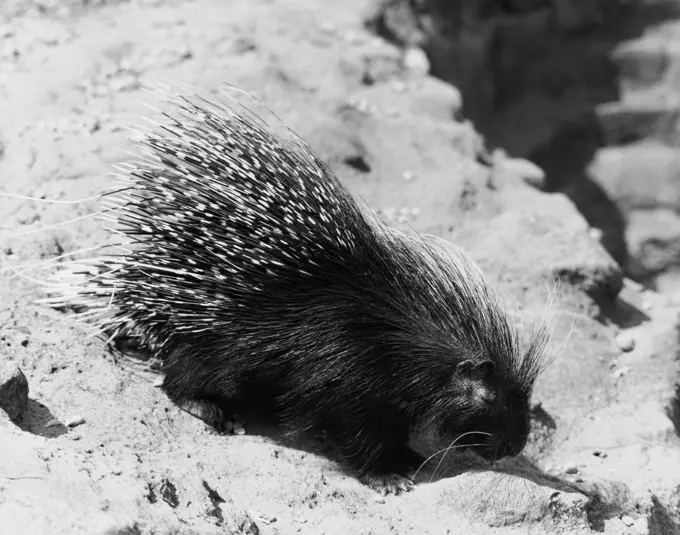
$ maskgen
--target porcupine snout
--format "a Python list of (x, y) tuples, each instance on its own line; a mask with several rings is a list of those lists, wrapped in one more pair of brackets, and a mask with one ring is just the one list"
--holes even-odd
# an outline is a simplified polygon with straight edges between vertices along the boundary
[(527, 442), (530, 430), (530, 420), (528, 406), (526, 410), (514, 408), (514, 410), (503, 409), (499, 415), (494, 428), (503, 430), (493, 433), (488, 445), (478, 450), (478, 453), (487, 460), (499, 460), (505, 457), (513, 457), (518, 455), (524, 448)]

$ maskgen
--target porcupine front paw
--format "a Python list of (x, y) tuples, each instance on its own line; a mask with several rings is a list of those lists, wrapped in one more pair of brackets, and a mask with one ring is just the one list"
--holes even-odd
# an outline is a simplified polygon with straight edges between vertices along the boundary
[(413, 481), (407, 477), (395, 473), (385, 474), (368, 473), (361, 477), (359, 481), (378, 492), (384, 496), (390, 494), (398, 495), (403, 492), (408, 492), (412, 490), (414, 485)]
[(413, 474), (423, 466), (426, 465), (426, 459), (418, 453), (404, 445), (392, 458), (392, 465), (396, 467), (398, 473), (369, 473), (360, 478), (362, 482), (383, 495), (392, 494), (398, 495), (402, 492), (408, 492), (412, 490), (414, 486), (414, 481), (409, 477), (400, 474)]

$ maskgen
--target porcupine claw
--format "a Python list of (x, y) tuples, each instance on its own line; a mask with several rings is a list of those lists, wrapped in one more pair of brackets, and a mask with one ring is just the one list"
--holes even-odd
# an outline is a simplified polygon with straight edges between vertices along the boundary
[(232, 418), (226, 417), (222, 409), (210, 402), (205, 400), (188, 400), (177, 404), (179, 408), (195, 417), (200, 419), (220, 432), (227, 433), (233, 432), (235, 422)]
[(413, 481), (406, 477), (398, 474), (382, 474), (378, 475), (372, 474), (363, 476), (361, 480), (364, 484), (375, 490), (379, 493), (384, 496), (391, 494), (399, 495), (402, 492), (408, 492), (412, 490), (414, 485)]

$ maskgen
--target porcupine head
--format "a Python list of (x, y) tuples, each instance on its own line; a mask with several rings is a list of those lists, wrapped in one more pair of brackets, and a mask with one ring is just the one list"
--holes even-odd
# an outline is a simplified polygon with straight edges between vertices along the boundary
[(109, 201), (117, 213), (118, 233), (134, 244), (93, 260), (79, 273), (73, 268), (70, 275), (87, 277), (53, 300), (105, 311), (98, 324), (111, 338), (131, 332), (164, 361), (164, 390), (180, 407), (216, 425), (240, 402), (265, 395), (289, 430), (323, 429), (338, 447), (343, 462), (372, 487), (384, 491), (409, 490), (406, 475), (423, 460), (406, 445), (412, 432), (423, 429), (442, 443), (470, 447), (489, 460), (517, 454), (524, 448), (529, 430), (529, 399), (543, 360), (549, 327), (541, 322), (523, 346), (521, 326), (485, 280), (479, 268), (462, 251), (435, 238), (408, 235), (387, 226), (354, 199), (333, 174), (294, 134), (292, 142), (276, 135), (267, 122), (238, 106), (179, 95), (161, 128), (143, 138), (144, 157), (122, 169), (123, 190)]

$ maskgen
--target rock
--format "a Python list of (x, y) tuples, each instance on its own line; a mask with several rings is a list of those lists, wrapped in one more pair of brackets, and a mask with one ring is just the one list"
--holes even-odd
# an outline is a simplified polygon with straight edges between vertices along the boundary
[(27, 406), (28, 402), (29, 385), (25, 376), (19, 367), (13, 362), (6, 360), (0, 362), (0, 409), (4, 410), (14, 422), (20, 420)]
[[(597, 302), (612, 302), (623, 286), (623, 271), (600, 244), (588, 235), (586, 223), (569, 202), (560, 195), (545, 196), (535, 191), (514, 201), (523, 208), (509, 209), (491, 220), (476, 227), (472, 225), (453, 233), (452, 242), (461, 244), (478, 262), (490, 278), (501, 275), (511, 288), (513, 295), (521, 295), (530, 292), (540, 292), (558, 278), (564, 285), (564, 291), (571, 287), (572, 291), (587, 295)], [(542, 199), (532, 199), (534, 193)]]
[(415, 47), (411, 47), (404, 53), (403, 62), (405, 68), (412, 73), (420, 76), (424, 76), (428, 74), (430, 69), (429, 61), (425, 53), (422, 49)]
[(600, 185), (611, 199), (626, 213), (636, 209), (650, 210), (656, 208), (666, 208), (673, 210), (680, 205), (680, 185), (676, 177), (680, 174), (680, 156), (676, 148), (654, 141), (645, 141), (627, 144), (623, 147), (606, 147), (599, 150), (589, 167), (588, 172), (592, 179)]
[(84, 423), (85, 423), (85, 419), (83, 417), (79, 416), (73, 416), (67, 420), (65, 424), (66, 426), (71, 428), (76, 427)]
[(634, 522), (634, 519), (631, 517), (627, 515), (623, 515), (621, 518), (621, 521), (628, 527), (629, 527), (633, 526)]
[(236, 533), (246, 535), (259, 535), (260, 531), (257, 525), (248, 513), (244, 510), (239, 508), (229, 500), (219, 504), (219, 508), (223, 518), (223, 525), (226, 533)]
[(540, 190), (544, 188), (545, 172), (535, 164), (525, 159), (519, 158), (503, 158), (499, 164), (503, 171), (512, 173), (524, 179), (526, 182)]
[(666, 72), (669, 65), (669, 52), (667, 42), (662, 40), (644, 39), (625, 42), (615, 47), (612, 53), (612, 58), (619, 68), (621, 77), (625, 79), (632, 85), (649, 86), (660, 81)]
[(363, 58), (363, 65), (362, 84), (370, 85), (387, 82), (398, 77), (402, 69), (399, 60), (398, 51), (395, 49), (388, 49), (370, 54), (366, 54)]
[(596, 108), (597, 116), (601, 125), (606, 142), (610, 145), (618, 145), (646, 139), (652, 139), (667, 143), (674, 141), (678, 103), (673, 99), (665, 98), (665, 95), (651, 90), (644, 91), (640, 90), (640, 94), (634, 95), (628, 94), (625, 100), (616, 101), (599, 104)]
[(616, 342), (619, 348), (624, 352), (628, 352), (632, 351), (635, 347), (635, 339), (630, 335), (626, 333), (622, 333), (616, 336)]
[(564, 468), (565, 473), (570, 474), (575, 474), (579, 472), (577, 465), (573, 463), (568, 463)]
[[(667, 272), (677, 266), (680, 260), (680, 217), (672, 208), (652, 208), (650, 209), (634, 209), (628, 215), (629, 226), (626, 233), (631, 257), (634, 261), (629, 267), (629, 272), (642, 279), (658, 273)], [(656, 286), (659, 291), (663, 291), (660, 286)]]

